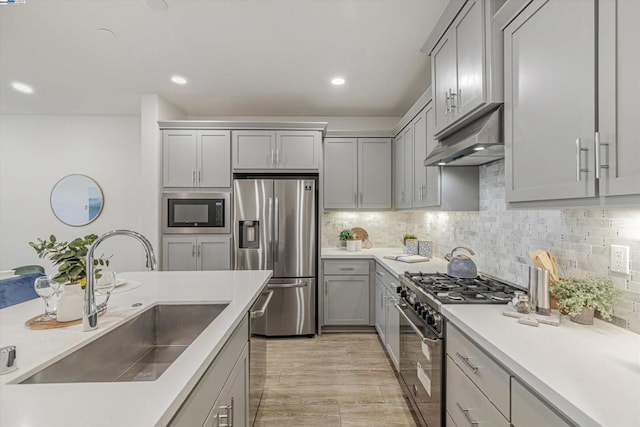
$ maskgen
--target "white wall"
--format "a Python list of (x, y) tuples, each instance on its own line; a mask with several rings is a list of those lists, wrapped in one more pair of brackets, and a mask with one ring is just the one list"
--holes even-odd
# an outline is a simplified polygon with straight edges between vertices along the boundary
[[(92, 233), (98, 234), (121, 228), (139, 230), (145, 219), (140, 200), (147, 190), (141, 184), (140, 173), (141, 155), (141, 125), (139, 116), (25, 116), (0, 116), (0, 268), (5, 269), (28, 264), (41, 264), (50, 272), (54, 271), (48, 261), (39, 259), (27, 242), (54, 234), (60, 239), (70, 239)], [(58, 180), (67, 174), (84, 174), (93, 178), (102, 188), (105, 201), (103, 212), (96, 221), (86, 226), (78, 227), (67, 226), (56, 219), (50, 207), (50, 192)], [(143, 251), (139, 243), (129, 238), (118, 237), (107, 241), (98, 248), (98, 253), (113, 254), (112, 265), (116, 271), (144, 270)]]

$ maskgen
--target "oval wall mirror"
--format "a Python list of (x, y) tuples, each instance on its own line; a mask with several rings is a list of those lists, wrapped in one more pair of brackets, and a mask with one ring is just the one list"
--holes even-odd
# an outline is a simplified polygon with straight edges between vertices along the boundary
[(85, 175), (77, 174), (73, 174), (64, 177), (58, 181), (52, 190), (50, 199), (51, 207), (56, 217), (62, 222), (68, 225), (75, 226), (81, 226), (86, 225), (92, 222), (99, 216), (102, 211), (104, 203), (104, 199), (102, 190), (98, 184), (91, 178)]

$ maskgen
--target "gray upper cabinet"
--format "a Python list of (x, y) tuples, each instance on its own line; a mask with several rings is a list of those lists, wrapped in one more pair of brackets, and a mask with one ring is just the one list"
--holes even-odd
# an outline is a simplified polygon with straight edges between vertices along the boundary
[(391, 209), (391, 138), (325, 138), (324, 145), (324, 209)]
[[(503, 98), (502, 81), (502, 46), (500, 38), (500, 32), (493, 23), (492, 16), (504, 2), (499, 0), (452, 1), (440, 20), (453, 18), (451, 22), (440, 21), (421, 50), (430, 54), (432, 66), (432, 81), (435, 123), (434, 133), (438, 138), (447, 135), (502, 102)], [(445, 33), (439, 32), (442, 28), (446, 28)]]
[(608, 0), (599, 2), (598, 101), (600, 155), (598, 159), (601, 167), (599, 185), (600, 195), (613, 196), (640, 194), (640, 82), (640, 2), (636, 0)]
[(230, 187), (231, 172), (230, 167), (230, 132), (223, 130), (163, 130), (163, 187), (169, 188), (218, 187)]
[(300, 131), (290, 130), (276, 131), (240, 130), (232, 132), (233, 164), (233, 170), (263, 170), (268, 169), (291, 170), (318, 170), (321, 165), (321, 131)]
[(395, 189), (394, 204), (395, 208), (412, 208), (413, 191), (413, 126), (409, 125), (395, 138), (394, 145), (394, 164), (395, 168), (394, 173), (394, 191)]
[(516, 206), (532, 207), (620, 205), (637, 205), (640, 201), (640, 145), (637, 138), (640, 133), (639, 85), (637, 77), (640, 72), (640, 32), (637, 24), (640, 17), (640, 2), (624, 0), (601, 0), (596, 10), (596, 0), (575, 0), (553, 1), (535, 0), (504, 27), (505, 124), (505, 156), (506, 200)]
[(424, 167), (424, 160), (429, 152), (435, 147), (437, 141), (433, 138), (434, 120), (434, 114), (433, 103), (429, 103), (416, 117), (412, 122), (414, 142), (413, 147), (413, 207), (425, 207), (438, 206), (440, 203), (440, 168), (436, 166), (434, 167)]
[(230, 237), (226, 236), (221, 236), (201, 235), (197, 236), (189, 235), (165, 235), (162, 240), (163, 248), (163, 271), (200, 271), (229, 270), (231, 267), (231, 246)]

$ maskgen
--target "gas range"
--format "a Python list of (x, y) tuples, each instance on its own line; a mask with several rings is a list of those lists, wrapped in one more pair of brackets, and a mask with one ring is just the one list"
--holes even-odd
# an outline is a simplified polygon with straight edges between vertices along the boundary
[(441, 314), (441, 304), (505, 304), (512, 300), (518, 288), (499, 279), (484, 275), (471, 279), (456, 278), (442, 273), (411, 273), (407, 272), (401, 278), (401, 285), (398, 289), (401, 299), (435, 332), (441, 337), (443, 333), (443, 322)]

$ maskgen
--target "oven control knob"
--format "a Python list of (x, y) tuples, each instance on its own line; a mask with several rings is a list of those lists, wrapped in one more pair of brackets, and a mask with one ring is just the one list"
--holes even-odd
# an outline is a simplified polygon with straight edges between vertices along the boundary
[(407, 291), (404, 289), (403, 288), (400, 292), (400, 296), (403, 298), (406, 298), (407, 296)]
[(414, 307), (419, 316), (420, 315), (421, 315), (423, 311), (423, 307), (421, 303), (417, 302), (414, 305)]
[(400, 294), (402, 290), (402, 287), (401, 286), (397, 286), (396, 289), (396, 293)]
[(441, 315), (439, 313), (435, 313), (433, 316), (433, 324), (436, 325), (440, 324), (442, 319)]

